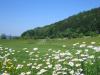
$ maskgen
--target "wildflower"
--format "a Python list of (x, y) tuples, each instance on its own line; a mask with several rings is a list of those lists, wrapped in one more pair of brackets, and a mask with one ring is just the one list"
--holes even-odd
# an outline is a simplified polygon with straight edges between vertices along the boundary
[(74, 66), (74, 63), (72, 62), (67, 63), (71, 66)]
[(91, 42), (91, 44), (95, 44), (97, 42)]
[(42, 69), (36, 74), (39, 75), (40, 75), (47, 71), (48, 70)]
[(60, 59), (59, 55), (57, 55), (53, 58), (57, 59)]
[(60, 53), (60, 56), (63, 57), (65, 56), (65, 53)]
[(25, 51), (27, 53), (30, 51)]
[(30, 75), (31, 73), (31, 71), (26, 72), (26, 75)]
[(85, 49), (85, 52), (88, 52), (88, 49)]
[(53, 71), (52, 75), (59, 75), (55, 72), (57, 71)]
[(94, 48), (92, 47), (94, 46), (91, 45), (87, 46), (87, 48)]
[(10, 47), (9, 52), (12, 52), (12, 49)]
[(85, 44), (81, 44), (80, 47), (85, 47), (87, 45)]
[(74, 70), (70, 70), (72, 71), (68, 72), (72, 75), (74, 75)]
[(10, 75), (9, 72), (8, 74), (6, 70), (5, 72), (0, 75)]
[(88, 57), (92, 59), (94, 58), (94, 55), (92, 55), (90, 56)]
[(78, 44), (73, 44), (73, 46), (76, 46)]
[(33, 48), (34, 51), (37, 51), (39, 49), (37, 48)]
[(47, 68), (52, 68), (52, 64), (51, 64), (47, 66), (49, 67)]
[(32, 66), (32, 68), (37, 68), (34, 66)]
[(31, 66), (32, 64), (33, 63), (29, 63), (28, 65), (27, 63), (27, 66)]
[(62, 72), (63, 75), (67, 75), (67, 72)]
[(18, 64), (16, 68), (17, 69), (24, 67), (22, 66), (24, 65)]
[(13, 56), (15, 53), (12, 53)]
[(40, 66), (36, 66), (36, 69), (40, 69)]
[(77, 64), (74, 66), (78, 67), (82, 64)]
[(62, 45), (62, 47), (66, 47), (66, 45)]
[(34, 52), (30, 52), (29, 55), (31, 56), (33, 53)]
[(73, 59), (71, 60), (73, 61), (79, 61), (79, 59), (75, 58)]
[(59, 70), (63, 69), (62, 68), (61, 64), (56, 64), (54, 69)]
[(81, 52), (81, 50), (77, 50), (76, 54), (80, 54)]
[(21, 51), (16, 51), (19, 53)]
[(82, 59), (77, 59), (81, 62), (85, 60)]
[(81, 42), (85, 44), (87, 42)]
[(66, 55), (71, 56), (72, 54), (71, 53), (67, 51), (66, 54)]
[(26, 50), (28, 48), (23, 48), (23, 50)]
[(93, 48), (96, 52), (100, 52), (100, 47), (95, 47)]
[(52, 51), (52, 49), (48, 49), (48, 51)]
[(5, 50), (8, 50), (10, 48), (5, 48)]
[(25, 72), (23, 72), (19, 75), (25, 75)]

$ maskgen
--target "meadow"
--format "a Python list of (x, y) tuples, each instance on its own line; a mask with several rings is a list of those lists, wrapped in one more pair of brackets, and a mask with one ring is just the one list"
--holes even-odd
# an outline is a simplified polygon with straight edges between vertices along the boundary
[(42, 39), (32, 40), (34, 39), (27, 40), (23, 39), (15, 40), (0, 40), (0, 75), (100, 75), (100, 37), (98, 36), (96, 37), (87, 37), (83, 38), (69, 39)]

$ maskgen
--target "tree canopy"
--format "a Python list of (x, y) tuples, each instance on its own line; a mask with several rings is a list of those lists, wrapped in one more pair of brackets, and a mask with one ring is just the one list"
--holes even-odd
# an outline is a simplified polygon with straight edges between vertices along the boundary
[(65, 37), (69, 38), (73, 38), (87, 36), (93, 36), (99, 34), (100, 34), (100, 6), (99, 8), (95, 8), (88, 11), (85, 11), (69, 17), (68, 18), (57, 22), (50, 25), (47, 25), (43, 27), (38, 27), (34, 29), (30, 30), (28, 30), (22, 33), (21, 37), (24, 38), (28, 38), (32, 39), (33, 38), (37, 39), (52, 38), (65, 38)]

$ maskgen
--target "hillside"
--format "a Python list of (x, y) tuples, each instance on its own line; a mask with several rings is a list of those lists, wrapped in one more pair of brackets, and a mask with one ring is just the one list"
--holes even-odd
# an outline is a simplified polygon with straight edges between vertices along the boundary
[(66, 37), (69, 38), (73, 38), (87, 36), (94, 36), (100, 33), (100, 6), (99, 8), (95, 8), (88, 11), (85, 11), (80, 13), (76, 15), (71, 16), (66, 19), (60, 21), (52, 24), (51, 25), (47, 25), (43, 27), (38, 27), (34, 29), (25, 31), (26, 32), (22, 33), (21, 37), (26, 38), (40, 38), (38, 39), (45, 38), (62, 38)]

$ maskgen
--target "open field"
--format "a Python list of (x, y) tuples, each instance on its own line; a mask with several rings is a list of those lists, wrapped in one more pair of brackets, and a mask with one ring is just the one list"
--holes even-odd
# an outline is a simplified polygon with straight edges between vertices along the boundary
[(92, 37), (94, 38), (87, 37), (89, 38), (85, 38), (69, 39), (50, 39), (32, 40), (0, 40), (0, 75), (4, 75), (4, 73), (7, 75), (43, 75), (100, 75), (100, 37)]
[(31, 49), (35, 47), (37, 47), (41, 49), (42, 52), (43, 50), (43, 52), (50, 48), (58, 50), (58, 49), (62, 49), (62, 45), (66, 45), (66, 47), (67, 49), (71, 47), (74, 43), (78, 43), (87, 42), (85, 43), (90, 44), (92, 42), (96, 42), (96, 45), (99, 45), (100, 41), (100, 37), (94, 37), (92, 38), (84, 38), (70, 39), (49, 39), (35, 40), (0, 40), (0, 44), (6, 47), (12, 48), (18, 50), (23, 48), (27, 48)]

